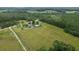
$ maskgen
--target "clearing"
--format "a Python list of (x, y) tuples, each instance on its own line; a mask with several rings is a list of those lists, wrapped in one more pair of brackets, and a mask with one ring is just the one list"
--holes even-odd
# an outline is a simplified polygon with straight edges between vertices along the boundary
[(52, 45), (55, 40), (63, 41), (64, 42), (68, 44), (70, 44), (76, 48), (76, 50), (79, 50), (79, 38), (71, 35), (67, 33), (65, 33), (63, 29), (60, 28), (46, 23), (41, 23), (43, 24), (39, 27), (31, 29), (25, 29), (17, 28), (13, 28), (13, 29), (22, 40), (22, 41), (24, 44), (28, 49), (26, 50), (32, 50), (33, 51), (38, 50), (43, 47), (47, 49), (49, 49)]

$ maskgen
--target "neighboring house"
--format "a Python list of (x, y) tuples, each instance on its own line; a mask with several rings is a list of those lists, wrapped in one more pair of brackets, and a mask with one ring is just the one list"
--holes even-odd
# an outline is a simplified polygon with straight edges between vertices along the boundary
[(29, 21), (27, 24), (29, 28), (33, 28), (33, 21)]

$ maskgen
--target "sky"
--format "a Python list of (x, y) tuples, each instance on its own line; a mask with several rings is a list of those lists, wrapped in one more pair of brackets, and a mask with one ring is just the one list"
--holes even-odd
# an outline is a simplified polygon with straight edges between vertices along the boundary
[(79, 0), (0, 0), (0, 7), (79, 7)]

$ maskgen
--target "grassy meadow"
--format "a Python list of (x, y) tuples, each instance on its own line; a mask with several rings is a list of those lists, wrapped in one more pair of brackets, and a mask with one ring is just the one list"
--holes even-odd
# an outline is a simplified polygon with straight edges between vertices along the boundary
[(23, 29), (23, 30), (19, 28), (13, 28), (14, 30), (21, 39), (24, 44), (28, 50), (30, 50), (35, 51), (41, 49), (39, 48), (44, 48), (48, 50), (52, 45), (55, 40), (58, 40), (64, 42), (68, 44), (70, 44), (75, 47), (76, 50), (79, 50), (79, 38), (65, 32), (64, 31), (64, 30), (60, 28), (46, 23), (41, 23), (43, 24), (39, 27), (31, 29), (29, 28)]

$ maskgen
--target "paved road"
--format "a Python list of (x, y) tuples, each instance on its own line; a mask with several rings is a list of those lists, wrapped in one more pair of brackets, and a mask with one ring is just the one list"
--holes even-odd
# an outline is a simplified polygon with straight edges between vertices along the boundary
[(10, 30), (14, 35), (18, 41), (20, 45), (21, 45), (24, 51), (28, 51), (27, 50), (21, 41), (21, 39), (19, 37), (11, 27), (9, 27)]

